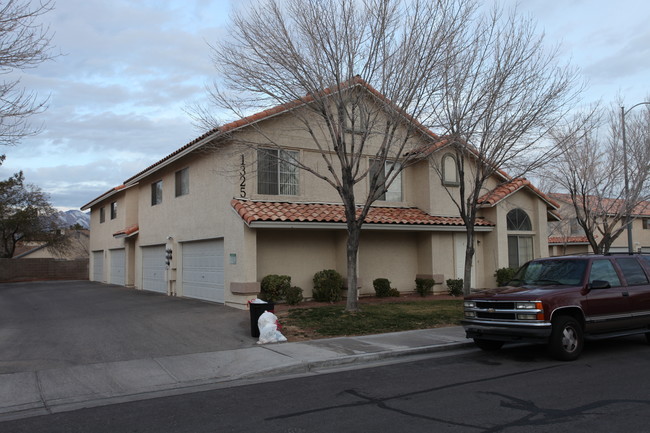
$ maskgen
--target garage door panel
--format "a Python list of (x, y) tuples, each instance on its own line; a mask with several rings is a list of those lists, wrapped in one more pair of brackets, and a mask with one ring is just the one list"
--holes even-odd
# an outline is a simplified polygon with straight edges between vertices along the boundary
[(93, 281), (103, 282), (103, 251), (93, 251)]
[(217, 302), (224, 302), (224, 255), (223, 240), (188, 242), (183, 244), (182, 252), (183, 256), (183, 296), (193, 298)]
[(124, 249), (116, 249), (114, 250), (110, 250), (111, 264), (110, 283), (125, 286), (125, 277), (126, 257)]
[(163, 244), (158, 246), (142, 247), (142, 289), (161, 293), (167, 293), (165, 278), (165, 248)]

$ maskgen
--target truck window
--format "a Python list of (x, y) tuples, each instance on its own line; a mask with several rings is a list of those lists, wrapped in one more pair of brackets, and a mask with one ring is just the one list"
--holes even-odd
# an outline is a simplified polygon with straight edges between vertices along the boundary
[(592, 262), (589, 280), (590, 284), (597, 280), (606, 281), (613, 287), (621, 286), (620, 280), (610, 260), (595, 260)]
[(627, 282), (628, 286), (648, 284), (648, 279), (639, 262), (634, 258), (616, 258), (617, 263), (621, 269), (625, 278)]

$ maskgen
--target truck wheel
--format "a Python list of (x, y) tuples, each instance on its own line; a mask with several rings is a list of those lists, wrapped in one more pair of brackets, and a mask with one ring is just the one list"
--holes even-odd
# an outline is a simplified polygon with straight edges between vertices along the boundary
[(476, 346), (483, 350), (488, 351), (494, 351), (499, 349), (503, 346), (504, 342), (499, 341), (474, 338), (474, 343), (475, 341)]
[(551, 353), (556, 359), (564, 361), (571, 361), (578, 358), (583, 348), (583, 333), (582, 328), (578, 321), (572, 317), (568, 316), (562, 316), (554, 321), (548, 347)]

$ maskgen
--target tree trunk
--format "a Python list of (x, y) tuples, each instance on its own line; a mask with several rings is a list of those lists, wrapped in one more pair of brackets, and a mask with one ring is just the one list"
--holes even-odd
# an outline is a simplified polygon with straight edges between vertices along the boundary
[(348, 236), (346, 248), (347, 258), (347, 294), (346, 311), (351, 312), (355, 312), (359, 310), (358, 303), (357, 278), (357, 261), (360, 237), (360, 227), (354, 222), (348, 224)]
[(471, 279), (472, 261), (475, 252), (474, 243), (474, 232), (468, 228), (467, 231), (466, 242), (467, 242), (465, 254), (464, 272), (463, 283), (463, 290), (465, 295), (469, 295), (472, 283)]

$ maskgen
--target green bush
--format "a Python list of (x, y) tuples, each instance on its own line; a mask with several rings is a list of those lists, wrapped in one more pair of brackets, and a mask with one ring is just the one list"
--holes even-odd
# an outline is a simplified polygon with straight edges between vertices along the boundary
[(400, 295), (400, 293), (398, 289), (394, 288), (390, 288), (389, 292), (389, 296), (392, 297), (399, 297)]
[(512, 280), (517, 270), (513, 268), (508, 267), (504, 267), (496, 270), (494, 276), (496, 277), (497, 285), (500, 286), (505, 286), (508, 282)]
[(337, 271), (330, 269), (320, 271), (315, 274), (313, 280), (314, 287), (313, 294), (313, 300), (320, 302), (335, 302), (341, 300), (341, 291), (343, 287), (343, 278)]
[(297, 286), (293, 286), (286, 290), (285, 297), (287, 304), (292, 305), (297, 305), (303, 301), (303, 289)]
[(457, 279), (447, 279), (446, 282), (449, 296), (450, 295), (455, 296), (459, 296), (463, 295), (463, 280), (464, 279), (461, 278)]
[(291, 286), (291, 276), (272, 274), (264, 277), (261, 282), (261, 291), (260, 298), (268, 302), (275, 302), (284, 299), (287, 291)]
[(390, 281), (385, 278), (378, 278), (373, 281), (373, 286), (377, 297), (387, 297), (391, 296), (391, 292)]
[(433, 293), (434, 280), (426, 278), (415, 278), (416, 289), (417, 293), (424, 297), (429, 294)]

